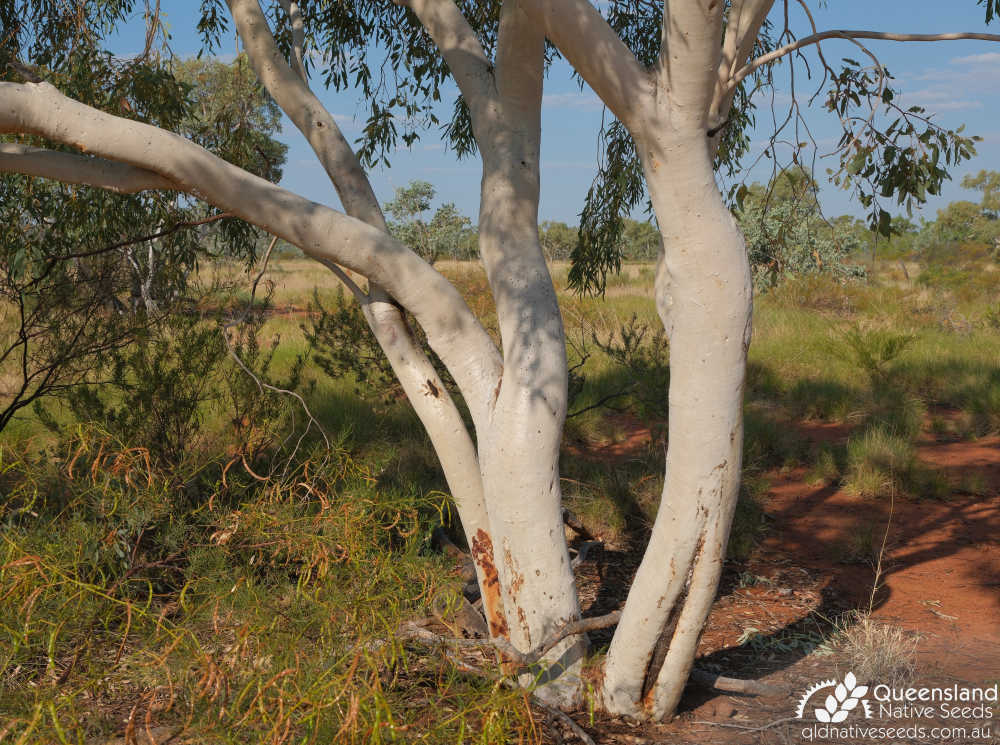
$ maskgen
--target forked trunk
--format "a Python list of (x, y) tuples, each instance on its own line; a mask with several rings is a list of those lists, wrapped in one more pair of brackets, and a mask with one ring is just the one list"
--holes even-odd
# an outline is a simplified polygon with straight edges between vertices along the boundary
[(751, 281), (743, 239), (716, 186), (704, 134), (690, 138), (675, 137), (669, 145), (640, 143), (647, 181), (663, 235), (664, 251), (656, 277), (656, 302), (670, 341), (669, 442), (662, 498), (648, 547), (636, 576), (606, 660), (603, 694), (604, 706), (612, 713), (659, 720), (674, 712), (694, 659), (697, 643), (716, 592), (739, 488), (742, 446), (742, 399), (751, 315)]

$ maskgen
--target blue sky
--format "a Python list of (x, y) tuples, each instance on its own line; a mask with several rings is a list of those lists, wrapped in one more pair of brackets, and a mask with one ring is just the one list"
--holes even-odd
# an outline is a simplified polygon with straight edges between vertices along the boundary
[[(941, 125), (953, 128), (966, 123), (966, 132), (983, 137), (976, 158), (960, 167), (940, 197), (930, 200), (922, 213), (930, 220), (946, 202), (973, 196), (958, 185), (964, 173), (1000, 167), (1000, 44), (975, 41), (904, 43), (873, 41), (867, 43), (893, 75), (904, 105), (924, 105)], [(575, 223), (595, 171), (597, 156), (597, 134), (603, 112), (600, 102), (588, 87), (581, 91), (563, 63), (555, 65), (546, 83), (542, 127), (542, 190), (539, 219)], [(938, 0), (837, 0), (812, 8), (818, 27), (923, 33), (951, 31), (989, 31), (1000, 34), (1000, 21), (986, 29), (983, 9), (972, 0), (943, 3)], [(475, 156), (459, 161), (442, 147), (436, 132), (430, 131), (410, 149), (396, 152), (389, 168), (376, 168), (370, 175), (376, 194), (384, 200), (392, 197), (394, 189), (416, 179), (430, 181), (438, 192), (437, 202), (453, 202), (476, 222), (481, 165)], [(339, 206), (336, 196), (302, 136), (287, 120), (279, 138), (291, 147), (282, 185), (314, 200)], [(194, 31), (198, 0), (176, 0), (167, 5), (174, 52), (183, 56), (196, 54), (200, 43)], [(349, 140), (356, 140), (364, 113), (356, 93), (330, 93), (316, 84), (320, 97), (337, 118)], [(822, 154), (828, 152), (839, 137), (839, 121), (819, 106), (822, 95), (804, 116)], [(827, 215), (862, 212), (847, 193), (825, 184), (821, 199)], [(762, 152), (771, 130), (770, 102), (763, 99), (748, 164)], [(845, 56), (862, 59), (860, 50), (844, 40), (825, 41), (824, 52), (831, 64)], [(138, 27), (122, 33), (116, 53), (136, 53), (142, 44)], [(808, 33), (804, 15), (790, 2), (791, 26), (800, 37)], [(768, 180), (771, 164), (764, 162), (742, 175), (747, 182)], [(785, 82), (774, 98), (776, 116), (783, 117), (791, 98)], [(822, 185), (826, 168), (835, 165), (834, 158), (818, 159), (816, 171)], [(796, 65), (801, 91), (810, 90), (802, 63)], [(231, 37), (218, 52), (223, 55), (235, 53), (235, 42)], [(451, 101), (442, 106), (441, 119), (446, 120)], [(782, 3), (778, 2), (773, 17), (779, 23)]]

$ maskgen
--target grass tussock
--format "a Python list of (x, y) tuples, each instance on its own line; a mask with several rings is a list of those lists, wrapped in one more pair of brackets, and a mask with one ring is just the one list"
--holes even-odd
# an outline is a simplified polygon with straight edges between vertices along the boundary
[(875, 682), (887, 684), (893, 687), (905, 686), (914, 680), (916, 669), (916, 653), (919, 642), (919, 637), (896, 626), (876, 621), (865, 612), (856, 612), (847, 616), (838, 626), (834, 644), (846, 656), (850, 669), (859, 681), (869, 683)]
[(874, 424), (859, 435), (850, 439), (847, 446), (846, 471), (843, 484), (849, 492), (862, 497), (886, 498), (895, 495), (903, 495), (927, 498), (942, 498), (950, 492), (951, 486), (942, 474), (917, 461), (915, 448), (911, 440), (884, 424)]

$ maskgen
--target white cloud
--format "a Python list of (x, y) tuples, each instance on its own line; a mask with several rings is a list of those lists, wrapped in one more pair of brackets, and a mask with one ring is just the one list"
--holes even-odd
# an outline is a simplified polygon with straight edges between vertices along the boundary
[(993, 65), (1000, 64), (1000, 53), (996, 52), (978, 54), (953, 58), (948, 63), (952, 65)]
[(976, 110), (985, 108), (984, 101), (976, 94), (997, 88), (1000, 84), (1000, 53), (990, 52), (951, 58), (947, 64), (902, 75), (897, 84), (902, 92), (901, 105), (922, 105), (932, 113), (944, 111)]
[(908, 105), (920, 105), (932, 112), (938, 111), (972, 109), (983, 109), (983, 101), (964, 98), (960, 96), (956, 97), (956, 90), (943, 87), (933, 87), (904, 93), (904, 102)]

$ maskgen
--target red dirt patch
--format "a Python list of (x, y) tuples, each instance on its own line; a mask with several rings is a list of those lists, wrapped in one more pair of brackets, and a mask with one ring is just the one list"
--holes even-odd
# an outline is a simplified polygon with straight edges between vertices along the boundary
[[(614, 718), (598, 718), (588, 730), (605, 743), (782, 743), (802, 741), (793, 720), (756, 732), (751, 729), (793, 716), (797, 698), (809, 684), (847, 672), (844, 658), (809, 654), (809, 644), (821, 638), (820, 618), (834, 619), (843, 610), (873, 608), (873, 618), (919, 634), (917, 679), (928, 685), (995, 682), (1000, 676), (1000, 437), (970, 442), (923, 441), (917, 452), (923, 462), (944, 472), (955, 485), (975, 481), (979, 495), (956, 492), (945, 501), (898, 499), (890, 506), (889, 501), (854, 497), (831, 485), (806, 483), (806, 469), (771, 473), (772, 486), (762, 504), (772, 523), (753, 559), (742, 566), (729, 566), (699, 646), (698, 666), (738, 677), (759, 678), (790, 692), (782, 701), (746, 698), (690, 687), (674, 722), (636, 728)], [(586, 616), (616, 608), (622, 599), (603, 594), (608, 585), (626, 587), (639, 558), (639, 551), (605, 552), (592, 568), (579, 567)], [(649, 442), (649, 432), (634, 422), (625, 440), (590, 449), (586, 454), (612, 463), (637, 452)], [(807, 423), (797, 427), (813, 443), (845, 442), (850, 430), (846, 426)], [(872, 597), (876, 560), (888, 527), (877, 593)]]

